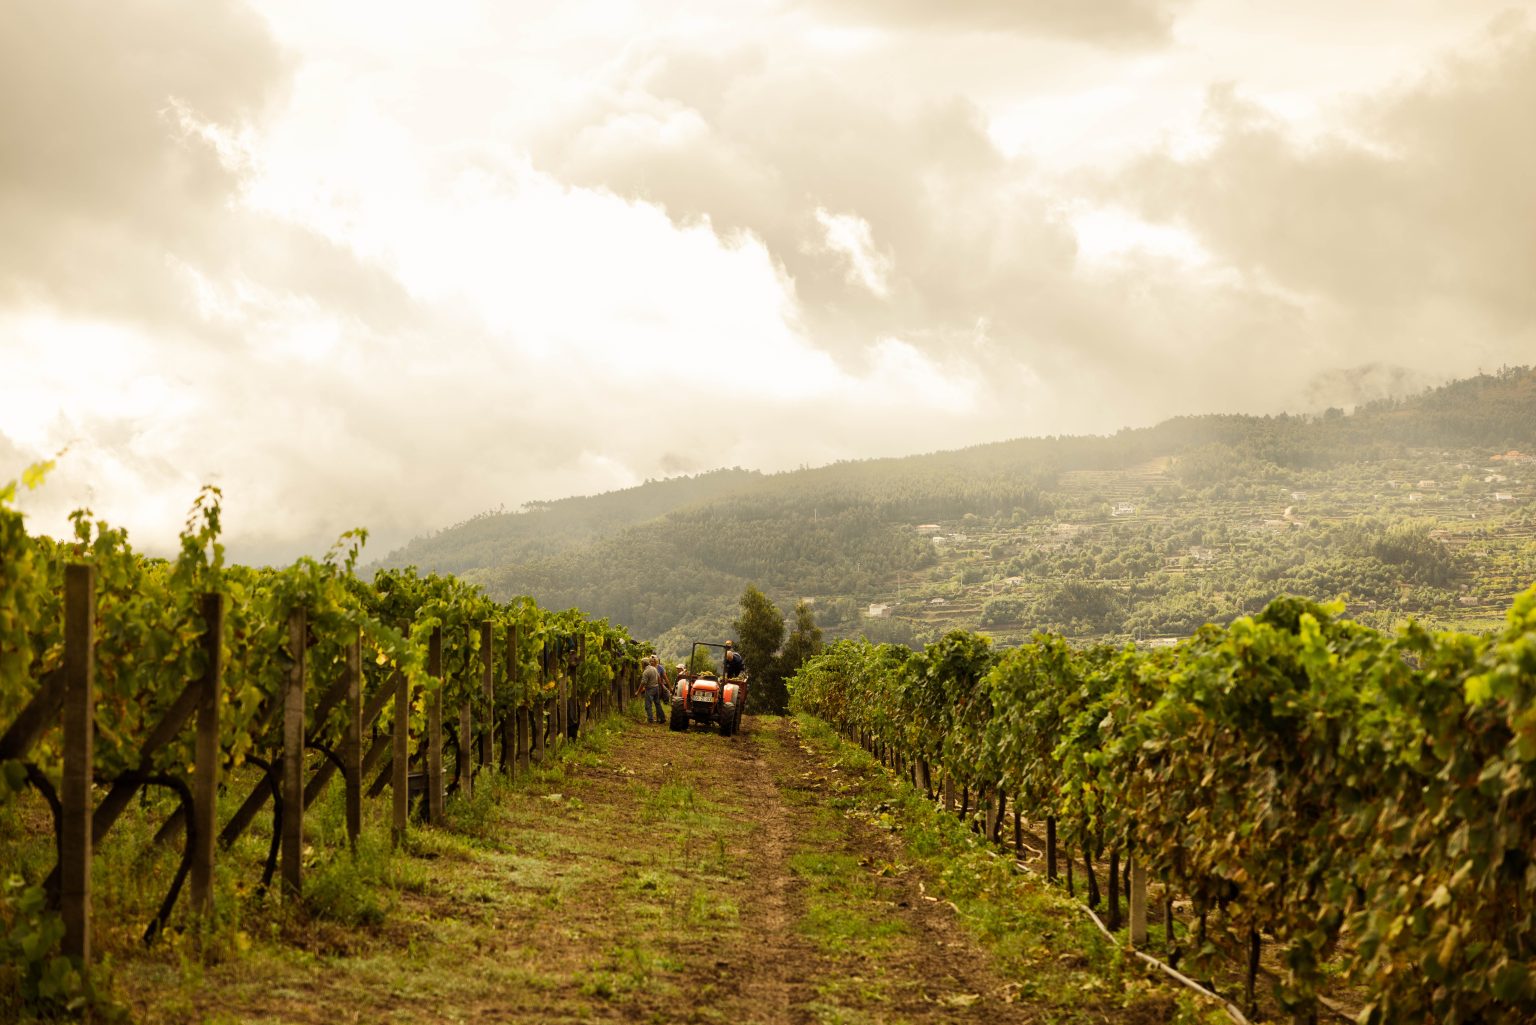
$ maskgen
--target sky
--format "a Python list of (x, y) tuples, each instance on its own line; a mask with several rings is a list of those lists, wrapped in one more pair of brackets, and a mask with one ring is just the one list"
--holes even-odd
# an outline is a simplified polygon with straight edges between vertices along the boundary
[(163, 552), (204, 483), (221, 487), (230, 554), (256, 562), (324, 552), (343, 530), (368, 527), (371, 556), (481, 512), (729, 465), (773, 471), (1036, 435), (1113, 431), (1187, 413), (1317, 411), (1536, 358), (1536, 2), (1251, 0), (565, 0), (561, 3), (375, 0), (6, 0), (0, 16), (0, 483), (38, 459), (59, 458), (44, 486), (20, 498), (34, 529), (56, 533), (82, 504)]

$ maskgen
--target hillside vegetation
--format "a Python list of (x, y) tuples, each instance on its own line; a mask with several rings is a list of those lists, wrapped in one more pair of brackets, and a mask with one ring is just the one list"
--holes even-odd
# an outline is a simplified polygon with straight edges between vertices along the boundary
[(723, 635), (745, 585), (755, 583), (784, 607), (809, 597), (828, 635), (922, 642), (953, 626), (980, 629), (1008, 643), (1047, 627), (1083, 640), (1175, 636), (1258, 609), (1280, 592), (1347, 600), (1352, 617), (1385, 624), (1408, 613), (1442, 625), (1481, 628), (1495, 624), (1512, 595), (1536, 577), (1536, 370), (1514, 367), (1399, 399), (1317, 415), (1183, 417), (1109, 436), (1024, 439), (906, 458), (859, 461), (772, 475), (731, 469), (479, 517), (392, 553), (382, 564), (461, 573), (502, 599), (531, 592), (551, 606), (576, 605), (676, 647), (690, 637)]

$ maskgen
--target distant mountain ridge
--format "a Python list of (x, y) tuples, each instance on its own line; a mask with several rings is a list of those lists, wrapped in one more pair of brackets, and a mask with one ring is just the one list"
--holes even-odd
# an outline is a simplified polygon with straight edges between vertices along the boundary
[(556, 555), (564, 550), (688, 506), (727, 494), (763, 476), (740, 467), (646, 482), (635, 487), (594, 495), (530, 502), (519, 512), (487, 512), (428, 536), (414, 539), (370, 568), (397, 567), (414, 564), (425, 570), (461, 574), (476, 569)]
[[(833, 633), (903, 633), (892, 624), (867, 621), (866, 605), (894, 601), (903, 611), (892, 619), (917, 631), (983, 624), (989, 585), (995, 612), (1006, 588), (1021, 591), (1016, 619), (991, 618), (1022, 630), (1051, 623), (1113, 636), (1142, 623), (1181, 628), (1188, 615), (1137, 617), (1149, 601), (1182, 603), (1185, 575), (1170, 569), (1177, 549), (1210, 547), (1183, 534), (1224, 538), (1217, 551), (1256, 546), (1232, 533), (1238, 525), (1302, 522), (1286, 510), (1289, 494), (1338, 495), (1305, 537), (1272, 538), (1276, 557), (1351, 517), (1417, 515), (1421, 510), (1350, 490), (1387, 473), (1468, 479), (1458, 497), (1476, 509), (1480, 473), (1457, 469), (1506, 451), (1536, 449), (1536, 370), (1511, 368), (1421, 392), (1315, 416), (1186, 416), (1108, 436), (1015, 439), (948, 452), (847, 462), (776, 474), (733, 469), (651, 482), (621, 491), (531, 505), (525, 512), (484, 515), (404, 546), (381, 562), (464, 574), (501, 598), (528, 592), (547, 605), (574, 605), (622, 623), (641, 636), (722, 633), (746, 584), (754, 582), (782, 604), (810, 596)], [(1047, 598), (1065, 574), (1106, 590), (1103, 615), (1054, 622)], [(1254, 578), (1239, 560), (1208, 606), (1216, 617), (1235, 613), (1271, 582)], [(1042, 557), (1069, 527), (1073, 538), (1100, 537), (1095, 550), (1061, 566)], [(917, 526), (939, 526), (943, 537), (985, 534), (993, 539), (988, 551), (964, 555), (966, 541), (937, 544)], [(1115, 561), (1114, 546), (1160, 551), (1160, 556)], [(1523, 501), (1499, 505), (1500, 515), (1526, 512)], [(952, 607), (968, 611), (947, 620), (939, 614)], [(927, 609), (911, 612), (918, 591)], [(1459, 453), (1444, 467), (1438, 452)], [(1029, 579), (1029, 565), (1048, 575)]]

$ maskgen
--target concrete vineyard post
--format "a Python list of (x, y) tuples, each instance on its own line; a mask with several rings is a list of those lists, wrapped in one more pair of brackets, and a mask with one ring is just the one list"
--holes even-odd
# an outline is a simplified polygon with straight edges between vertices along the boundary
[(1118, 848), (1111, 848), (1108, 853), (1108, 866), (1107, 870), (1108, 880), (1108, 924), (1111, 931), (1117, 930), (1121, 924), (1120, 897), (1120, 884), (1121, 878), (1119, 853)]
[(409, 779), (408, 774), (409, 752), (409, 722), (410, 702), (409, 681), (405, 673), (396, 668), (391, 679), (395, 688), (391, 767), (392, 803), (392, 835), (394, 846), (398, 847), (404, 842), (408, 826)]
[[(585, 722), (586, 711), (577, 692), (575, 674), (571, 675), (572, 686), (570, 690), (571, 698), (571, 723), (573, 735), (579, 735), (581, 729)], [(578, 640), (576, 671), (580, 671), (585, 667), (586, 653), (586, 639), (584, 633)]]
[(515, 739), (514, 756), (517, 772), (526, 773), (530, 770), (529, 757), (529, 723), (531, 712), (527, 707), (520, 706), (514, 711), (515, 729)]
[[(473, 774), (472, 762), (474, 746), (472, 733), (473, 727), (473, 719), (470, 698), (467, 694), (457, 709), (456, 746), (456, 779), (464, 796), (471, 796), (473, 787)], [(466, 687), (469, 667), (468, 650), (473, 639), (472, 628), (466, 627), (465, 641), (466, 649), (465, 667)]]
[[(502, 764), (506, 773), (513, 774), (517, 769), (516, 759), (518, 750), (517, 735), (519, 707), (509, 709), (503, 723), (502, 754)], [(506, 629), (506, 665), (505, 686), (512, 701), (520, 701), (520, 695), (517, 655), (517, 625), (509, 625)]]
[(442, 632), (440, 626), (433, 628), (429, 642), (428, 673), (434, 680), (432, 693), (428, 703), (427, 794), (428, 824), (441, 825), (444, 820), (443, 768), (442, 762), (443, 749), (443, 695)]
[(542, 646), (540, 662), (540, 674), (538, 682), (538, 696), (534, 704), (536, 711), (534, 726), (536, 737), (535, 744), (538, 764), (545, 763), (546, 747), (550, 742), (548, 731), (548, 719), (551, 714), (551, 701), (546, 695), (546, 687), (551, 678), (549, 642), (546, 638)]
[(474, 774), (472, 733), (473, 725), (471, 708), (467, 702), (460, 706), (458, 718), (457, 770), (461, 792), (464, 796), (472, 795)]
[(540, 766), (544, 765), (546, 761), (546, 721), (547, 703), (541, 695), (537, 700), (531, 703), (529, 710), (529, 722), (532, 735), (532, 755), (533, 763)]
[(1129, 902), (1129, 920), (1130, 938), (1132, 945), (1139, 948), (1146, 946), (1148, 935), (1147, 910), (1147, 885), (1146, 870), (1142, 858), (1132, 853), (1131, 858), (1131, 872)]
[(193, 792), (193, 822), (195, 838), (190, 879), (190, 896), (194, 913), (207, 916), (213, 909), (213, 875), (216, 833), (217, 789), (221, 756), (219, 737), (219, 713), (222, 697), (222, 647), (224, 608), (223, 596), (219, 594), (204, 594), (202, 600), (204, 673), (200, 681), (196, 717)]
[(361, 830), (362, 770), (363, 755), (362, 744), (363, 714), (362, 690), (361, 641), (359, 636), (353, 638), (347, 646), (345, 659), (346, 693), (344, 698), (346, 714), (342, 753), (344, 774), (346, 824), (350, 849), (355, 855)]
[(281, 783), (284, 803), (282, 821), (281, 852), (281, 875), (285, 891), (295, 897), (301, 892), (302, 829), (304, 810), (304, 746), (305, 681), (307, 629), (304, 609), (291, 611), (289, 618), (289, 648), (293, 659), (284, 688), (283, 715), (283, 749)]
[(1047, 878), (1052, 881), (1058, 879), (1056, 826), (1056, 820), (1054, 816), (1048, 816), (1046, 821), (1047, 833), (1046, 839), (1047, 857)]
[(482, 691), (486, 713), (486, 721), (479, 737), (477, 763), (481, 768), (493, 761), (495, 714), (494, 696), (495, 692), (493, 662), (494, 624), (488, 620), (482, 624), (481, 633), (482, 673)]
[(557, 670), (557, 679), (556, 718), (557, 736), (556, 741), (557, 749), (564, 746), (567, 737), (568, 721), (568, 682), (564, 673)]
[(63, 953), (88, 968), (92, 959), (91, 884), (93, 798), (91, 791), (94, 755), (95, 620), (94, 568), (84, 565), (68, 565), (65, 571), (65, 684), (63, 714), (64, 765), (60, 793), (60, 907), (64, 923)]

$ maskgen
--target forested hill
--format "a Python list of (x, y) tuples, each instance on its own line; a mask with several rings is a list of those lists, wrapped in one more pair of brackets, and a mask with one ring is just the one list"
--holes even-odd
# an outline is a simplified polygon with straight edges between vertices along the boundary
[(906, 458), (859, 461), (772, 475), (729, 469), (595, 496), (539, 504), (519, 513), (485, 515), (393, 552), (383, 563), (462, 573), (503, 598), (520, 592), (615, 619), (641, 636), (722, 634), (745, 585), (755, 583), (784, 605), (807, 596), (830, 631), (917, 640), (949, 626), (983, 627), (1006, 639), (1048, 626), (1086, 637), (1174, 634), (1254, 608), (1282, 589), (1351, 600), (1353, 610), (1389, 618), (1405, 611), (1449, 622), (1475, 620), (1536, 569), (1530, 533), (1536, 465), (1506, 454), (1536, 451), (1536, 370), (1517, 368), (1449, 384), (1414, 397), (1313, 416), (1187, 416), (1109, 436), (1023, 439)]

